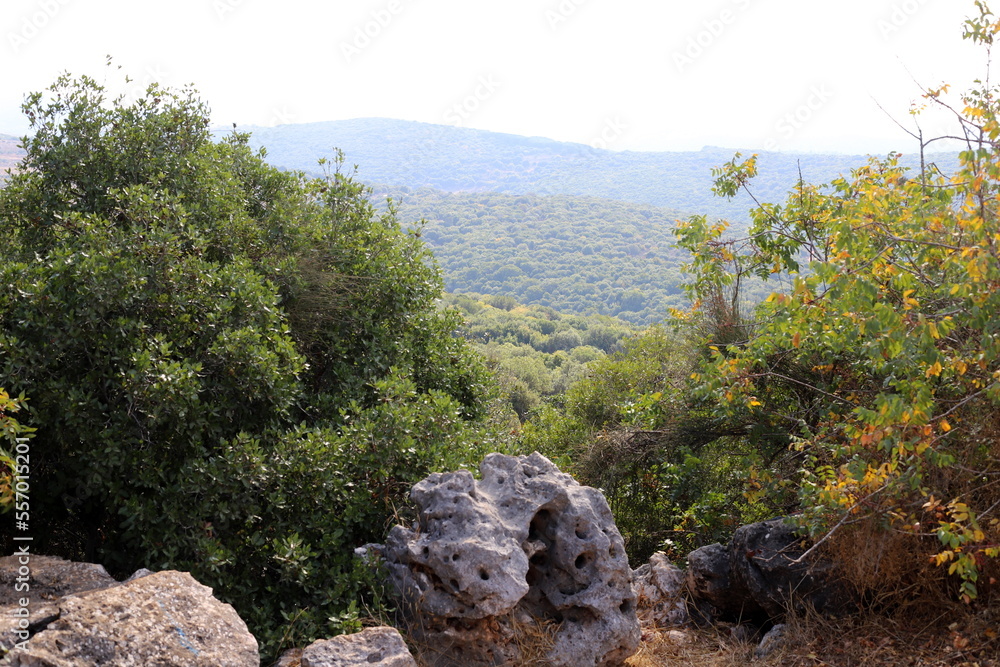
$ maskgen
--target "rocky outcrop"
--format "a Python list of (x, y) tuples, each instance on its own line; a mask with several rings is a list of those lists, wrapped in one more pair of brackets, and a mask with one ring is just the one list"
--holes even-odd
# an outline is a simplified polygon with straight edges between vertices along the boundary
[(417, 667), (417, 664), (407, 648), (402, 637), (396, 629), (388, 627), (375, 627), (354, 634), (339, 636), (332, 639), (317, 641), (305, 648), (300, 657), (300, 667), (354, 667), (361, 666), (384, 667)]
[(685, 572), (669, 561), (664, 553), (658, 552), (652, 555), (650, 561), (633, 571), (633, 587), (637, 596), (637, 606), (639, 619), (643, 625), (666, 626), (682, 625), (689, 620), (685, 598)]
[[(72, 562), (60, 558), (29, 554), (22, 554), (0, 558), (0, 655), (60, 616), (58, 601), (64, 596), (118, 585), (117, 581), (109, 575), (102, 565)], [(23, 606), (19, 603), (22, 598), (28, 603)]]
[(686, 573), (686, 584), (696, 608), (696, 618), (700, 621), (722, 620), (739, 622), (758, 619), (763, 615), (763, 611), (739, 582), (734, 580), (731, 567), (732, 556), (729, 547), (716, 543), (695, 550), (688, 554), (688, 567)]
[(850, 597), (838, 580), (833, 563), (818, 557), (801, 558), (808, 547), (808, 542), (797, 535), (793, 526), (781, 518), (742, 526), (734, 532), (730, 548), (733, 579), (738, 586), (747, 591), (751, 599), (772, 619), (781, 617), (792, 603), (799, 611), (807, 607), (822, 613), (839, 613), (850, 607)]
[[(233, 608), (213, 598), (211, 589), (198, 583), (187, 573), (169, 571), (146, 575), (119, 584), (94, 566), (32, 556), (31, 561), (31, 580), (39, 585), (30, 587), (29, 598), (43, 600), (47, 590), (67, 593), (62, 597), (47, 601), (31, 619), (31, 637), (11, 651), (1, 664), (13, 667), (136, 667), (150, 665), (170, 665), (200, 667), (256, 667), (260, 664), (257, 643)], [(89, 572), (82, 580), (60, 579), (60, 573)], [(58, 586), (46, 588), (44, 581), (59, 581)], [(9, 607), (0, 613), (13, 614)]]
[(418, 521), (411, 527), (394, 526), (383, 551), (390, 578), (400, 596), (412, 639), (426, 648), (421, 657), (429, 665), (469, 667), (524, 664), (536, 659), (553, 666), (578, 667), (619, 665), (638, 648), (640, 636), (631, 577), (623, 542), (604, 497), (598, 490), (580, 485), (538, 453), (525, 458), (490, 454), (481, 465), (482, 480), (477, 482), (468, 471), (432, 475), (414, 486), (410, 497), (419, 509)]
[(783, 518), (743, 526), (737, 529), (728, 546), (710, 545), (689, 553), (686, 585), (702, 616), (710, 620), (748, 621), (765, 624), (782, 617), (792, 604), (798, 609), (810, 608), (821, 613), (840, 613), (851, 609), (851, 599), (845, 588), (838, 582), (833, 564), (815, 555), (804, 557), (808, 545)]

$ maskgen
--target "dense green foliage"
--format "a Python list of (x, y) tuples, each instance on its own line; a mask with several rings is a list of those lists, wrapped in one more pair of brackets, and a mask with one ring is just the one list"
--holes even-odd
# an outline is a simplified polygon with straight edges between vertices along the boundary
[(486, 369), (455, 332), (457, 315), (437, 308), (441, 279), (423, 243), (370, 203), (368, 192), (335, 164), (317, 181), (269, 167), (238, 133), (214, 144), (207, 130), (207, 109), (193, 92), (151, 88), (134, 105), (106, 98), (102, 87), (91, 79), (62, 76), (47, 93), (30, 94), (23, 107), (33, 127), (22, 168), (0, 192), (5, 243), (0, 250), (0, 386), (31, 396), (31, 421), (39, 430), (32, 447), (32, 531), (38, 551), (98, 559), (119, 574), (140, 567), (187, 569), (235, 606), (271, 656), (282, 639), (299, 644), (338, 630), (329, 620), (355, 607), (365, 579), (350, 556), (355, 547), (381, 538), (410, 485), (433, 469), (474, 465), (486, 451), (503, 447), (484, 430)]
[(675, 248), (671, 231), (680, 214), (671, 210), (586, 197), (553, 196), (549, 197), (462, 193), (453, 194), (425, 189), (409, 192), (394, 189), (388, 192), (399, 211), (399, 219), (405, 224), (426, 220), (420, 231), (443, 268), (447, 291), (510, 295), (522, 303), (547, 306), (566, 313), (611, 315), (636, 324), (650, 324), (664, 320), (670, 308), (687, 304), (681, 286), (680, 266), (688, 256)]
[[(730, 201), (712, 197), (712, 168), (731, 157), (733, 150), (709, 147), (690, 152), (641, 152), (598, 149), (585, 145), (464, 128), (396, 120), (371, 118), (253, 129), (252, 145), (266, 147), (272, 163), (283, 168), (313, 170), (318, 157), (335, 145), (362, 167), (361, 176), (369, 183), (417, 189), (425, 187), (452, 192), (490, 192), (520, 195), (578, 195), (660, 206), (743, 222), (754, 201), (743, 193)], [(767, 153), (760, 155), (761, 174), (757, 184), (757, 195), (766, 199), (779, 199), (802, 178), (814, 182), (828, 182), (865, 160), (864, 156), (809, 154)], [(908, 165), (919, 164), (917, 155), (908, 156)], [(954, 155), (939, 160), (954, 163)]]
[(584, 376), (589, 363), (619, 349), (625, 339), (636, 333), (632, 327), (618, 319), (598, 315), (586, 316), (561, 314), (549, 306), (522, 306), (510, 296), (483, 296), (472, 294), (448, 294), (444, 300), (446, 304), (460, 311), (466, 321), (459, 331), (490, 364), (505, 400), (523, 422), (547, 398), (562, 396), (570, 385)]
[(678, 559), (690, 550), (715, 541), (724, 541), (735, 527), (780, 510), (769, 499), (748, 500), (745, 495), (745, 470), (765, 460), (772, 464), (786, 453), (787, 441), (765, 432), (751, 433), (736, 423), (710, 415), (688, 393), (687, 380), (701, 352), (700, 338), (656, 326), (624, 341), (621, 349), (588, 365), (585, 376), (569, 387), (562, 401), (546, 405), (525, 428), (522, 439), (527, 447), (540, 450), (557, 460), (583, 483), (601, 488), (607, 497), (633, 563), (643, 563), (654, 551), (661, 550)]
[(710, 317), (682, 333), (655, 326), (640, 331), (613, 317), (561, 314), (550, 307), (524, 306), (511, 297), (450, 294), (443, 301), (466, 317), (461, 331), (491, 363), (505, 399), (523, 421), (521, 448), (542, 451), (583, 483), (604, 489), (633, 563), (642, 563), (656, 550), (665, 550), (677, 559), (689, 550), (726, 537), (737, 525), (787, 510), (789, 497), (746, 498), (746, 470), (758, 465), (785, 468), (796, 458), (787, 451), (788, 437), (713, 415), (689, 393), (689, 375), (707, 349), (705, 339), (719, 334), (724, 327)]
[[(959, 579), (961, 598), (975, 599), (983, 568), (995, 569), (1000, 550), (1000, 522), (993, 516), (1000, 503), (1000, 433), (994, 416), (1000, 399), (1000, 255), (997, 251), (1000, 201), (1000, 94), (981, 81), (950, 107), (946, 88), (927, 92), (924, 106), (945, 106), (953, 113), (968, 144), (955, 175), (944, 176), (930, 166), (923, 172), (904, 169), (895, 155), (873, 160), (825, 188), (801, 184), (782, 205), (765, 204), (755, 210), (747, 239), (722, 240), (723, 227), (697, 217), (679, 228), (681, 243), (692, 251), (693, 293), (710, 304), (744, 275), (792, 274), (795, 282), (756, 308), (754, 323), (734, 339), (719, 341), (695, 375), (693, 388), (719, 418), (785, 430), (804, 464), (795, 478), (782, 478), (765, 469), (759, 478), (771, 492), (787, 487), (798, 491), (804, 527), (824, 540), (855, 525), (874, 525), (913, 537), (913, 559), (931, 557)], [(720, 168), (717, 191), (726, 196), (751, 185), (759, 166), (754, 157)], [(981, 2), (979, 16), (967, 22), (965, 37), (991, 47), (1000, 24)]]

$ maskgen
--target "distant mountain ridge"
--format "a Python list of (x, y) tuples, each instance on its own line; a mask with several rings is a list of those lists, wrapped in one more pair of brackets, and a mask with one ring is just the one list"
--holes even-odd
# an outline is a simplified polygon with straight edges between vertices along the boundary
[[(344, 151), (348, 165), (359, 165), (359, 178), (368, 183), (415, 188), (428, 187), (448, 192), (489, 192), (545, 195), (558, 194), (588, 196), (658, 206), (744, 221), (754, 202), (743, 194), (730, 201), (712, 195), (712, 169), (732, 160), (737, 150), (711, 147), (685, 152), (616, 152), (579, 144), (460, 127), (378, 118), (348, 120), (239, 129), (251, 132), (251, 144), (266, 148), (269, 162), (280, 167), (318, 173), (318, 159), (333, 157), (335, 147)], [(753, 187), (760, 201), (782, 201), (801, 175), (808, 183), (826, 183), (867, 163), (867, 155), (779, 154), (742, 149), (743, 156), (758, 152), (759, 175)], [(936, 155), (945, 171), (954, 168), (954, 155)], [(906, 155), (905, 164), (917, 165), (917, 155)]]
[[(319, 158), (332, 158), (337, 148), (344, 151), (348, 166), (358, 165), (358, 176), (363, 181), (381, 186), (419, 188), (428, 187), (447, 192), (492, 192), (522, 195), (563, 195), (590, 196), (728, 218), (737, 223), (745, 221), (754, 201), (743, 194), (729, 201), (712, 195), (712, 169), (730, 161), (738, 150), (713, 147), (684, 152), (611, 151), (580, 144), (452, 126), (379, 118), (359, 119), (263, 127), (246, 126), (238, 129), (251, 132), (251, 145), (266, 148), (269, 162), (279, 167), (319, 174)], [(745, 156), (758, 152), (759, 175), (752, 187), (760, 201), (782, 202), (800, 176), (810, 183), (826, 183), (868, 162), (865, 155), (796, 154), (739, 150)], [(5, 169), (15, 166), (22, 156), (18, 137), (0, 134), (0, 180)], [(946, 173), (954, 170), (957, 162), (954, 154), (930, 155)], [(919, 156), (906, 153), (902, 162), (916, 167)], [(218, 129), (214, 135), (220, 137), (230, 130)]]

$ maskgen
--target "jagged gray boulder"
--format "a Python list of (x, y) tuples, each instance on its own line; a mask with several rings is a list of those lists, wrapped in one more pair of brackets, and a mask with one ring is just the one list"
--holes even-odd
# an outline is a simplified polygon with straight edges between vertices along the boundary
[[(59, 558), (27, 553), (0, 558), (0, 652), (11, 649), (17, 643), (28, 639), (30, 635), (59, 616), (58, 600), (66, 595), (115, 586), (119, 583), (108, 574), (104, 567), (97, 564), (72, 562)], [(23, 607), (19, 604), (22, 598), (29, 603)]]
[(300, 667), (356, 667), (360, 666), (385, 667), (417, 667), (417, 663), (409, 652), (402, 637), (396, 629), (388, 627), (377, 627), (367, 629), (355, 634), (339, 636), (328, 640), (318, 640), (302, 651), (300, 658)]
[(686, 584), (696, 608), (696, 618), (700, 621), (712, 621), (721, 620), (741, 622), (760, 618), (764, 612), (743, 586), (732, 578), (731, 550), (726, 546), (716, 543), (694, 550), (688, 554), (688, 567), (686, 573)]
[(689, 620), (684, 594), (685, 582), (685, 572), (670, 562), (664, 553), (658, 552), (652, 555), (649, 561), (633, 571), (633, 587), (637, 596), (638, 615), (642, 623), (661, 627), (681, 625)]
[(732, 578), (737, 588), (747, 591), (750, 597), (770, 619), (781, 618), (791, 603), (800, 611), (807, 607), (821, 613), (839, 613), (851, 608), (851, 599), (846, 589), (838, 579), (834, 564), (815, 555), (801, 559), (809, 545), (785, 519), (779, 518), (742, 526), (735, 531), (730, 546)]
[(410, 497), (419, 508), (418, 522), (410, 528), (395, 526), (383, 551), (390, 578), (401, 598), (408, 619), (410, 635), (423, 647), (422, 659), (430, 665), (469, 667), (524, 664), (536, 659), (554, 667), (618, 666), (637, 649), (640, 637), (632, 579), (622, 539), (603, 495), (596, 489), (582, 486), (537, 452), (526, 458), (491, 454), (481, 464), (482, 481), (476, 481), (468, 471), (432, 475), (414, 486)]
[(259, 667), (258, 644), (233, 608), (213, 598), (211, 589), (198, 583), (186, 572), (164, 571), (106, 588), (65, 596), (57, 601), (58, 617), (38, 629), (23, 648), (15, 648), (2, 663), (14, 667), (142, 667), (161, 665), (200, 667)]
[(838, 581), (834, 564), (813, 553), (806, 557), (807, 544), (784, 519), (779, 518), (738, 527), (728, 546), (716, 544), (703, 547), (690, 553), (688, 557), (687, 586), (701, 617), (708, 620), (763, 623), (780, 619), (793, 604), (800, 611), (808, 608), (824, 613), (839, 613), (852, 610), (853, 602), (846, 588)]

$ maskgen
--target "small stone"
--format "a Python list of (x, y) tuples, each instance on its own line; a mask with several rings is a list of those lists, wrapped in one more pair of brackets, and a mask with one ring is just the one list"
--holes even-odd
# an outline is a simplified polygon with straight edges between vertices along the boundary
[(687, 606), (684, 599), (685, 573), (678, 567), (669, 562), (665, 554), (659, 551), (651, 556), (650, 561), (633, 571), (633, 586), (637, 599), (638, 615), (642, 623), (661, 627), (682, 625), (688, 622)]
[(354, 634), (338, 636), (328, 640), (319, 640), (310, 645), (301, 652), (300, 667), (357, 667), (362, 665), (377, 667), (417, 667), (417, 663), (408, 650), (402, 637), (396, 629), (388, 627), (375, 627)]
[(766, 657), (779, 648), (784, 644), (786, 636), (786, 624), (775, 624), (764, 636), (758, 645), (754, 652), (755, 659), (761, 659)]
[(691, 643), (691, 637), (687, 632), (679, 630), (671, 630), (664, 634), (668, 641), (676, 645), (683, 646)]

